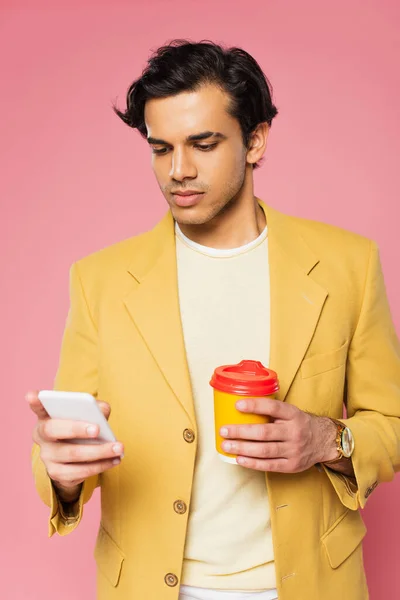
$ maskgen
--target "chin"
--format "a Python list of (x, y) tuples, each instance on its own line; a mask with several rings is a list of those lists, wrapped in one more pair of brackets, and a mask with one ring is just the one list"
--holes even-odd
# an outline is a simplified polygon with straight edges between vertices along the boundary
[(176, 221), (177, 221), (179, 225), (186, 225), (190, 226), (203, 225), (209, 222), (209, 219), (205, 218), (201, 218), (200, 216), (186, 216), (176, 215), (173, 211), (173, 216)]
[(173, 206), (171, 210), (173, 217), (179, 224), (186, 225), (202, 225), (208, 222), (212, 217), (206, 214), (197, 206), (189, 208), (184, 208)]

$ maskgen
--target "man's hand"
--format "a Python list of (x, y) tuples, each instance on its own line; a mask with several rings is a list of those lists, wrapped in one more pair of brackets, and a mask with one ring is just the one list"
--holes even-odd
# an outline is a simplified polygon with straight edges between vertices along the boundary
[(251, 469), (287, 473), (295, 473), (305, 471), (317, 463), (335, 459), (337, 455), (336, 442), (336, 426), (329, 418), (312, 415), (303, 411), (292, 405), (270, 398), (247, 398), (236, 403), (236, 408), (242, 412), (271, 416), (271, 422), (264, 424), (236, 425), (228, 425), (220, 429), (221, 436), (229, 440), (222, 443), (223, 450), (236, 455), (238, 464)]
[[(69, 502), (74, 501), (79, 495), (82, 483), (89, 477), (100, 473), (114, 466), (120, 462), (120, 456), (123, 452), (123, 446), (119, 443), (106, 443), (89, 445), (77, 444), (72, 444), (68, 441), (74, 438), (96, 438), (99, 432), (98, 425), (77, 421), (54, 419), (50, 418), (39, 399), (37, 392), (28, 392), (26, 399), (31, 409), (38, 418), (33, 433), (33, 441), (40, 446), (40, 456), (52, 481), (62, 500)], [(104, 402), (99, 402), (99, 406), (108, 420), (110, 413), (110, 406)]]

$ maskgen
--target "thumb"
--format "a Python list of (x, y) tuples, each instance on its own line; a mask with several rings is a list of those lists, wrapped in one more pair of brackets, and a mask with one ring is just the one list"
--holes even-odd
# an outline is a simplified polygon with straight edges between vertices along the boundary
[(109, 404), (105, 402), (101, 401), (97, 401), (100, 408), (107, 420), (108, 420), (111, 412), (111, 408)]
[(49, 418), (49, 416), (38, 397), (38, 391), (28, 391), (26, 395), (25, 394), (25, 399), (29, 405), (32, 411), (39, 419), (43, 420)]

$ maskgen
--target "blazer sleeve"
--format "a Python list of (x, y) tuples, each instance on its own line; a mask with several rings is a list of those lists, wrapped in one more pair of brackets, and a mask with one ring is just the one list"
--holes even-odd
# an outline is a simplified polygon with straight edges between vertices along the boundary
[(346, 376), (347, 398), (347, 419), (340, 419), (352, 432), (355, 443), (352, 459), (357, 485), (352, 484), (350, 479), (322, 465), (343, 504), (353, 510), (364, 507), (369, 496), (379, 483), (391, 481), (400, 467), (400, 344), (394, 328), (387, 297), (377, 245), (371, 241), (369, 261), (363, 299), (357, 326), (350, 344)]
[[(79, 274), (77, 262), (70, 269), (70, 306), (62, 342), (59, 365), (54, 383), (54, 390), (76, 391), (87, 392), (97, 397), (98, 382), (97, 349), (97, 330), (89, 309)], [(40, 446), (34, 443), (31, 454), (33, 474), (36, 488), (42, 500), (50, 509), (48, 537), (56, 533), (63, 536), (73, 531), (81, 521), (83, 513), (83, 506), (91, 497), (100, 480), (98, 475), (89, 477), (83, 484), (79, 500), (74, 504), (72, 514), (66, 515), (46, 470), (45, 466), (40, 457)]]

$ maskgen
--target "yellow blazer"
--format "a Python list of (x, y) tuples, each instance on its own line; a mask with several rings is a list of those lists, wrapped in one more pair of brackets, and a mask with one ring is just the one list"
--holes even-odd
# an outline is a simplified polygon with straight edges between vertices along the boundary
[[(357, 484), (325, 467), (315, 466), (299, 474), (266, 473), (266, 481), (270, 504), (279, 600), (335, 600), (342, 595), (353, 600), (368, 599), (362, 556), (362, 539), (367, 531), (359, 512), (378, 483), (392, 480), (400, 465), (400, 349), (390, 314), (376, 244), (365, 238), (329, 225), (284, 215), (259, 201), (267, 216), (271, 288), (271, 368), (278, 372), (281, 385), (277, 398), (319, 415), (343, 418), (343, 401), (347, 406), (347, 418), (342, 420), (351, 428), (355, 441), (353, 460)], [(50, 507), (49, 534), (67, 535), (79, 525), (85, 504), (97, 486), (101, 486), (101, 519), (95, 551), (98, 568), (98, 600), (178, 600), (179, 588), (189, 510), (182, 511), (182, 500), (189, 508), (198, 434), (180, 319), (173, 218), (170, 211), (153, 230), (121, 242), (76, 262), (71, 269), (71, 302), (55, 384), (55, 389), (89, 392), (111, 404), (111, 427), (125, 446), (125, 457), (119, 466), (85, 481), (75, 517), (64, 516), (35, 444), (32, 453), (35, 482), (42, 500)]]

